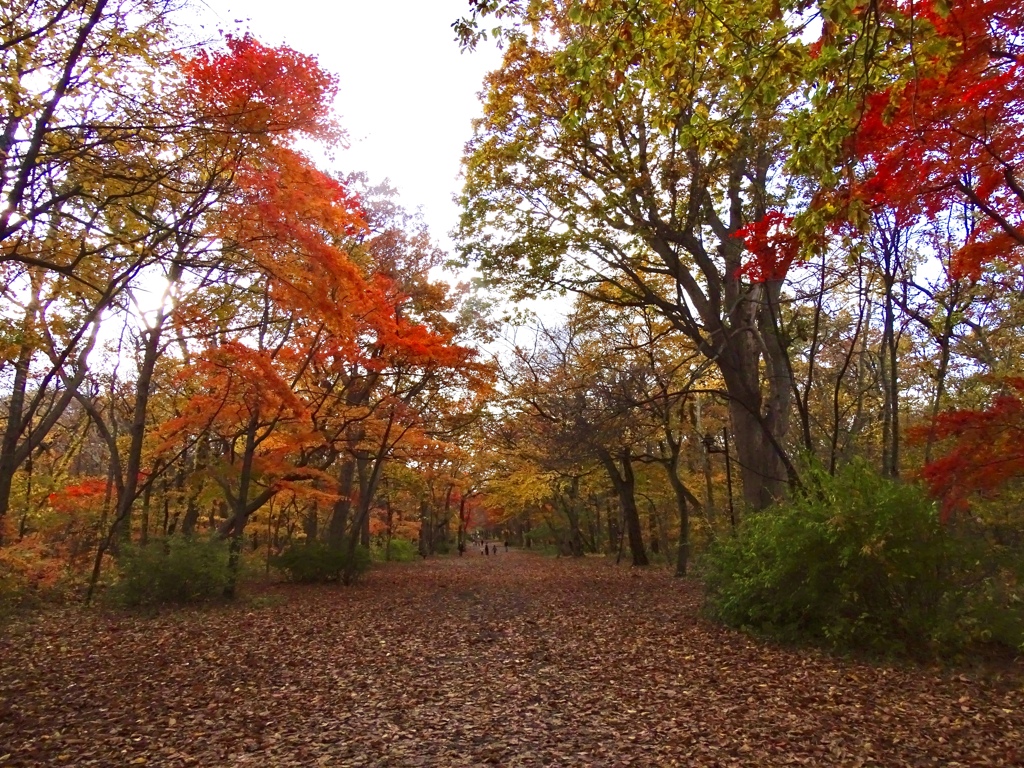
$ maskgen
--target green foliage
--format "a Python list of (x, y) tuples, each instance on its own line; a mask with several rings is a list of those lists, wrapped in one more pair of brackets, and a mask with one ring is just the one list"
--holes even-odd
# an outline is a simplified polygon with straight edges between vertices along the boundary
[(852, 464), (835, 477), (812, 471), (808, 491), (784, 505), (748, 517), (735, 537), (721, 539), (712, 549), (704, 564), (710, 613), (727, 624), (746, 627), (788, 640), (808, 640), (844, 650), (859, 650), (883, 655), (943, 655), (978, 640), (1016, 645), (1013, 621), (996, 608), (999, 598), (990, 580), (977, 579), (982, 562), (978, 545), (953, 536), (940, 522), (937, 509), (920, 488), (880, 477), (863, 463)]
[(382, 561), (399, 562), (413, 562), (418, 556), (417, 546), (407, 539), (401, 538), (392, 538), (388, 546), (383, 545), (374, 549), (373, 554), (375, 559)]
[[(299, 583), (323, 583), (341, 580), (349, 563), (348, 554), (345, 549), (335, 549), (322, 542), (312, 542), (292, 545), (270, 560), (272, 566), (286, 573), (290, 580)], [(351, 571), (354, 578), (362, 575), (370, 566), (370, 553), (365, 547), (357, 546)]]
[(117, 560), (119, 579), (107, 592), (107, 599), (115, 604), (127, 607), (155, 606), (165, 604), (188, 604), (202, 602), (222, 598), (231, 582), (228, 554), (228, 543), (217, 539), (171, 537), (167, 539), (152, 541), (145, 546), (127, 545), (122, 548)]
[(434, 548), (434, 553), (440, 555), (446, 555), (451, 554), (452, 550), (452, 546), (450, 542), (446, 541), (440, 541), (435, 543)]
[(1022, 577), (1021, 552), (1016, 552), (1016, 568), (999, 567), (984, 576), (969, 593), (967, 610), (961, 622), (963, 629), (974, 644), (989, 644), (1024, 651), (1024, 581)]

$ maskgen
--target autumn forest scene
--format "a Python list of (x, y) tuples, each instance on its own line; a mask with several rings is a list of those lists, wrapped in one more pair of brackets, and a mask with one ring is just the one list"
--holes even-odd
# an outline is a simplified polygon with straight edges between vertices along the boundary
[[(0, 766), (694, 766), (1024, 766), (1024, 5), (1014, 0), (481, 0), (398, 3), (390, 15), (361, 3), (269, 5), (246, 20), (211, 0), (7, 0), (0, 16)], [(320, 29), (322, 43), (277, 42), (258, 15)], [(452, 54), (473, 87), (430, 67)], [(364, 60), (335, 70), (339, 50)], [(443, 101), (459, 92), (469, 119)]]

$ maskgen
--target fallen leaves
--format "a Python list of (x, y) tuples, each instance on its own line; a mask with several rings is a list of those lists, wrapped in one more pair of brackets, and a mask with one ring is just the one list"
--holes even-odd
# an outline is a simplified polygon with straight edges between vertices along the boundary
[(1024, 764), (1024, 690), (1019, 668), (989, 683), (964, 675), (848, 662), (810, 651), (773, 647), (700, 619), (698, 587), (653, 570), (633, 579), (629, 571), (598, 560), (547, 559), (515, 552), (496, 558), (471, 556), (380, 568), (355, 588), (282, 588), (283, 601), (258, 609), (246, 605), (141, 618), (71, 610), (37, 615), (0, 635), (0, 766), (544, 766), (1011, 766)]

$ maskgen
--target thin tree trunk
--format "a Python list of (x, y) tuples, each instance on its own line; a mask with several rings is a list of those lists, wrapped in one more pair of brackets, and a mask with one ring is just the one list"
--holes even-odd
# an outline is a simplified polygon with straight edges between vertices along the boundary
[(429, 539), (432, 533), (432, 529), (429, 511), (429, 505), (425, 499), (420, 499), (419, 513), (420, 527), (418, 541), (418, 553), (422, 558), (426, 558), (430, 552), (431, 547), (431, 543)]
[[(21, 345), (14, 366), (14, 377), (8, 401), (6, 422), (0, 444), (0, 546), (3, 545), (4, 521), (9, 510), (14, 477), (20, 467), (42, 443), (74, 398), (78, 396), (78, 389), (88, 370), (87, 361), (98, 337), (100, 324), (90, 320), (88, 336), (77, 358), (77, 366), (73, 376), (67, 377), (61, 368), (70, 352), (66, 352), (65, 358), (51, 360), (55, 372), (46, 377), (30, 403), (27, 399), (28, 382), (33, 354), (33, 347), (27, 342)], [(54, 374), (60, 377), (65, 389), (59, 396), (55, 395), (48, 409), (39, 413), (48, 381)], [(33, 334), (38, 310), (38, 287), (33, 287), (33, 296), (23, 321), (23, 333), (27, 336)], [(80, 330), (80, 337), (86, 334), (86, 326)]]
[(306, 544), (311, 545), (315, 542), (318, 536), (319, 521), (317, 504), (314, 502), (308, 504), (303, 520), (303, 528)]
[[(168, 274), (168, 284), (153, 325), (144, 332), (143, 355), (135, 388), (136, 397), (131, 422), (129, 426), (129, 444), (123, 473), (119, 473), (115, 514), (107, 535), (102, 539), (98, 548), (86, 598), (87, 603), (91, 600), (100, 572), (103, 556), (119, 531), (124, 529), (130, 537), (130, 514), (139, 490), (146, 422), (153, 375), (159, 355), (161, 334), (168, 314), (165, 304), (169, 296), (171, 288), (181, 276), (181, 266), (175, 262)], [(117, 442), (101, 424), (97, 422), (97, 428), (104, 432), (112, 458), (118, 453)], [(98, 414), (94, 407), (91, 412), (98, 418)], [(152, 475), (147, 481), (147, 487), (153, 480)]]
[(623, 520), (630, 547), (633, 566), (648, 566), (649, 561), (644, 545), (641, 525), (635, 497), (635, 477), (633, 473), (631, 451), (627, 448), (622, 450), (620, 456), (621, 470), (607, 450), (603, 448), (598, 448), (598, 454), (619, 496), (623, 516)]
[(149, 542), (149, 536), (151, 501), (153, 484), (149, 483), (146, 487), (142, 495), (142, 505), (140, 517), (140, 537), (139, 542), (141, 546), (146, 546)]
[(201, 512), (199, 499), (205, 484), (199, 475), (199, 471), (202, 467), (209, 453), (209, 447), (208, 440), (203, 437), (197, 443), (192, 464), (192, 473), (195, 485), (187, 495), (185, 513), (182, 519), (181, 528), (182, 535), (186, 537), (193, 537)]
[(674, 575), (681, 578), (687, 575), (690, 550), (689, 531), (689, 516), (687, 503), (685, 498), (679, 498), (677, 495), (677, 501), (679, 516), (679, 535), (677, 544), (675, 570)]
[(567, 495), (560, 494), (559, 499), (569, 524), (569, 544), (570, 554), (575, 557), (581, 557), (585, 554), (580, 526), (579, 505), (579, 477), (574, 475), (571, 479)]

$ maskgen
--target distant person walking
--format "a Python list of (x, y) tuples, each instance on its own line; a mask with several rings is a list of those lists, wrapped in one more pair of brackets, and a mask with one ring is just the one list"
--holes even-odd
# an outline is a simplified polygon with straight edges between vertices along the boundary
[(489, 549), (489, 545), (485, 543), (484, 548), (484, 554), (489, 556), (490, 552)]

